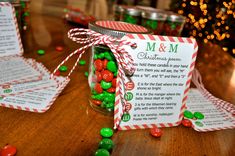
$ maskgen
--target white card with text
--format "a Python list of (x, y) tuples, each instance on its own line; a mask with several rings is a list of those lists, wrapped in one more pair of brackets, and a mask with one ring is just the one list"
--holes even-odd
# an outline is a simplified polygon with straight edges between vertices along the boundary
[(232, 114), (223, 109), (220, 108), (215, 105), (210, 101), (203, 96), (198, 89), (190, 89), (188, 96), (187, 104), (187, 110), (191, 111), (192, 113), (195, 112), (200, 112), (204, 115), (204, 119), (199, 120), (193, 119), (189, 119), (192, 121), (193, 127), (196, 131), (204, 132), (211, 131), (226, 129), (230, 129), (235, 128), (235, 119), (232, 115)]
[(50, 72), (46, 69), (44, 65), (35, 61), (31, 59), (27, 59), (26, 62), (27, 62), (33, 66), (36, 66), (41, 73), (43, 73), (43, 76), (41, 80), (28, 82), (24, 83), (13, 84), (11, 85), (6, 85), (0, 86), (0, 97), (13, 96), (27, 92), (32, 92), (32, 91), (44, 89), (50, 87), (55, 87), (59, 85), (59, 82), (56, 77), (51, 78), (51, 76)]
[(8, 3), (0, 2), (0, 57), (12, 55), (21, 55), (23, 54), (23, 50), (19, 32), (16, 19), (15, 16), (15, 12), (13, 7)]
[(42, 74), (36, 67), (31, 65), (26, 62), (26, 59), (21, 56), (23, 53), (23, 49), (19, 32), (14, 9), (10, 3), (6, 2), (0, 2), (0, 68), (0, 74), (1, 72), (0, 81), (0, 86), (9, 85), (28, 82), (32, 81), (36, 81), (42, 79)]
[[(179, 125), (182, 119), (182, 114), (185, 104), (195, 63), (197, 51), (197, 45), (195, 39), (185, 38), (151, 35), (132, 34), (124, 37), (123, 39), (138, 44), (136, 49), (124, 45), (125, 50), (130, 54), (134, 62), (136, 70), (133, 76), (125, 78), (125, 98), (127, 102), (126, 107), (121, 104), (115, 105), (115, 113), (114, 117), (122, 117), (118, 128), (121, 130), (135, 129), (150, 128), (155, 126), (162, 127), (170, 127)], [(123, 115), (122, 115), (123, 106), (125, 110)], [(116, 98), (121, 98), (117, 96)]]

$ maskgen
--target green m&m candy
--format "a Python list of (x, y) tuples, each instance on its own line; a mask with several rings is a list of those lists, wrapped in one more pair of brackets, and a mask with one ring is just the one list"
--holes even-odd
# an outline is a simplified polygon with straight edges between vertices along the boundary
[(42, 55), (46, 54), (45, 53), (45, 51), (41, 49), (37, 51), (37, 54)]
[(193, 113), (191, 111), (185, 110), (184, 113), (184, 117), (191, 119), (194, 117)]
[(109, 53), (111, 52), (106, 51), (105, 53), (104, 51), (104, 57), (108, 60), (113, 60), (113, 56)]
[(110, 110), (114, 110), (114, 103), (108, 103), (105, 105), (106, 109)]
[(202, 122), (198, 121), (196, 121), (195, 124), (200, 127), (203, 127), (204, 126)]
[(104, 89), (109, 89), (112, 85), (112, 83), (110, 82), (106, 82), (102, 80), (101, 83), (101, 87)]
[(105, 97), (104, 100), (106, 102), (113, 102), (113, 98), (111, 97)]
[(114, 76), (117, 77), (118, 72), (116, 72), (115, 71)]
[(105, 94), (101, 93), (101, 94), (92, 95), (92, 99), (100, 100), (103, 101), (105, 97)]
[(194, 112), (194, 117), (197, 119), (204, 119), (204, 115), (200, 112)]
[(79, 63), (81, 65), (85, 65), (86, 63), (86, 61), (84, 60), (80, 60)]
[(113, 61), (109, 61), (107, 64), (107, 69), (110, 70), (110, 71), (115, 73), (115, 71), (116, 73), (118, 69), (116, 63)]
[(86, 72), (83, 74), (87, 77), (90, 75), (88, 74), (90, 73)]
[(94, 54), (94, 59), (98, 59), (98, 54)]
[(102, 128), (100, 131), (101, 136), (105, 138), (109, 138), (113, 136), (113, 130), (110, 128)]
[(7, 93), (11, 93), (13, 91), (10, 89), (6, 89), (2, 92)]
[(115, 101), (115, 93), (112, 93), (104, 92), (106, 98), (107, 96), (110, 100), (111, 101)]
[(99, 59), (103, 59), (105, 56), (105, 54), (104, 53), (100, 53), (98, 56)]
[(101, 140), (99, 144), (99, 148), (108, 150), (109, 151), (113, 149), (114, 144), (112, 140), (107, 138), (105, 138)]
[(68, 70), (67, 66), (62, 66), (58, 69), (60, 70), (58, 71), (65, 72)]
[(110, 156), (109, 151), (105, 149), (99, 149), (95, 152), (95, 156)]

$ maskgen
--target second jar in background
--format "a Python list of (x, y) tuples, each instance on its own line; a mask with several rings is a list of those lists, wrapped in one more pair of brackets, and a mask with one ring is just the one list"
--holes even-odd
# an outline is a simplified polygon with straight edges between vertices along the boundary
[(169, 11), (168, 16), (164, 24), (164, 31), (163, 35), (172, 36), (180, 36), (185, 23), (186, 18), (183, 16), (170, 12)]
[(137, 24), (140, 25), (141, 23), (141, 10), (140, 10), (136, 8), (132, 7), (133, 8), (124, 8), (124, 12), (123, 21), (129, 23), (133, 24)]
[(151, 30), (152, 30), (152, 31), (155, 35), (159, 35), (161, 34), (163, 29), (164, 23), (167, 17), (167, 15), (162, 12), (155, 12), (149, 11), (146, 11), (142, 12), (142, 14), (141, 25)]

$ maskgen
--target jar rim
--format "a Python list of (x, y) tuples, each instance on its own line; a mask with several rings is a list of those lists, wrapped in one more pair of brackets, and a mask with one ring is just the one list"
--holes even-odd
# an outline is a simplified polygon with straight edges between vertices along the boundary
[(131, 8), (124, 8), (124, 13), (129, 14), (127, 15), (140, 16), (142, 11), (137, 8), (133, 7), (129, 7)]
[(154, 20), (158, 20), (165, 21), (167, 17), (167, 14), (162, 13), (164, 12), (160, 12), (154, 11), (155, 12), (151, 11), (143, 11), (145, 12), (141, 12), (143, 13), (141, 14), (143, 18), (151, 19)]
[(171, 14), (169, 14), (168, 18), (167, 16), (167, 20), (175, 22), (184, 22), (186, 19), (187, 18), (183, 16), (175, 13)]

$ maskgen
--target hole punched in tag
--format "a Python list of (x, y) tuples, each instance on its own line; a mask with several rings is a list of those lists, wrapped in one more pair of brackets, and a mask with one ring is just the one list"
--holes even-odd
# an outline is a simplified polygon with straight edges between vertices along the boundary
[(131, 46), (132, 49), (136, 49), (137, 48), (137, 44), (135, 43), (132, 45)]

